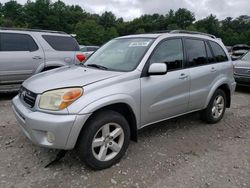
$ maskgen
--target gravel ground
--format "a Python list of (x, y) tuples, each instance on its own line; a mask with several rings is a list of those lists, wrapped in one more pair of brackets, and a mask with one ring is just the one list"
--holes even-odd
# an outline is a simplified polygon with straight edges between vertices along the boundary
[(232, 107), (226, 111), (225, 116), (220, 123), (213, 125), (206, 124), (199, 120), (199, 114), (195, 113), (178, 118), (148, 127), (139, 133), (139, 143), (131, 142), (128, 151), (119, 164), (103, 171), (94, 171), (90, 170), (80, 163), (75, 151), (68, 152), (64, 159), (50, 168), (43, 168), (47, 163), (54, 159), (57, 151), (38, 147), (34, 145), (20, 132), (10, 106), (10, 99), (14, 96), (4, 95), (0, 95), (0, 188), (15, 187), (21, 188), (24, 187), (52, 187), (50, 188), (62, 187), (174, 187), (182, 188), (194, 187), (214, 188), (219, 187), (250, 187), (250, 88), (239, 88), (233, 97), (232, 103)]

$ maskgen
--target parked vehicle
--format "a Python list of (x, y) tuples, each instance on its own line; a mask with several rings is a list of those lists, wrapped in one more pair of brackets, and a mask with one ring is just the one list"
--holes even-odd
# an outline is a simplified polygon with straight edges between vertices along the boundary
[(238, 59), (250, 50), (250, 46), (244, 44), (241, 44), (233, 46), (231, 50), (231, 54), (232, 60), (236, 60)]
[(80, 51), (79, 47), (75, 39), (69, 35), (63, 32), (38, 30), (24, 29), (4, 28), (0, 28), (0, 92), (10, 91), (14, 91), (19, 89), (23, 81), (29, 77), (35, 74), (48, 70), (71, 64), (78, 63), (82, 62), (84, 57)]
[(234, 71), (235, 79), (238, 85), (249, 86), (250, 86), (250, 51), (244, 55), (241, 59), (235, 62), (235, 67)]
[(87, 58), (101, 47), (97, 46), (86, 46), (80, 45), (80, 50), (82, 51), (86, 58)]
[(20, 94), (13, 99), (13, 110), (23, 132), (36, 144), (46, 147), (67, 150), (77, 147), (81, 159), (90, 167), (94, 169), (102, 169), (107, 168), (118, 162), (127, 149), (130, 139), (137, 141), (137, 130), (155, 123), (195, 111), (201, 111), (202, 119), (209, 123), (216, 123), (221, 120), (227, 106), (229, 109), (231, 102), (231, 95), (234, 91), (236, 85), (233, 75), (233, 65), (226, 49), (221, 41), (210, 35), (193, 32), (173, 31), (168, 33), (133, 35), (117, 38), (104, 45), (83, 64), (78, 66), (64, 67), (34, 76), (23, 83)]
[(232, 46), (226, 46), (226, 48), (230, 56), (232, 56)]

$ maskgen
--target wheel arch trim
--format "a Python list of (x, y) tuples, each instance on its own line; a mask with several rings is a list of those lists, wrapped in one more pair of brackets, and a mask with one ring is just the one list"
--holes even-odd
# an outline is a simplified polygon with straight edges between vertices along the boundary
[[(229, 96), (230, 95), (230, 99), (229, 100), (231, 100), (231, 87), (230, 87), (230, 83), (225, 79), (220, 80), (213, 85), (213, 87), (211, 88), (206, 101), (206, 99), (205, 108), (207, 107), (212, 97), (217, 89), (218, 89), (224, 85), (225, 85), (230, 92)], [(229, 106), (228, 106), (228, 103), (229, 101), (227, 101), (227, 107), (230, 107), (230, 103), (229, 103)], [(228, 99), (227, 99), (228, 100)]]

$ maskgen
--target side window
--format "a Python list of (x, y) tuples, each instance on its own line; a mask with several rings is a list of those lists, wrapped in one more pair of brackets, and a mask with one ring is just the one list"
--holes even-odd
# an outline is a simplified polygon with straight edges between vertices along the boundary
[(188, 61), (188, 66), (191, 67), (199, 66), (207, 64), (207, 58), (205, 45), (204, 41), (200, 40), (192, 39), (186, 39), (185, 41), (186, 51), (187, 49)]
[(31, 36), (30, 36), (26, 34), (7, 33), (1, 33), (1, 40), (0, 47), (0, 51), (34, 51), (38, 50), (38, 46), (37, 45)]
[(180, 39), (171, 39), (161, 43), (154, 52), (150, 60), (150, 64), (157, 63), (166, 63), (169, 71), (174, 70), (181, 69), (182, 67), (184, 57), (183, 52), (182, 40)]
[(207, 55), (207, 59), (209, 63), (213, 63), (216, 62), (216, 61), (212, 54), (211, 49), (207, 43), (206, 41), (205, 46), (206, 44)]
[(84, 47), (80, 49), (82, 52), (87, 52), (87, 47)]
[(96, 51), (98, 49), (95, 47), (89, 47), (89, 50), (87, 51)]
[(78, 51), (80, 50), (79, 46), (74, 38), (69, 36), (62, 36), (48, 35), (44, 35), (42, 36), (49, 45), (54, 49), (58, 51)]
[(221, 62), (228, 61), (228, 58), (226, 54), (220, 45), (214, 42), (210, 41), (209, 42), (210, 44), (216, 60), (217, 62)]

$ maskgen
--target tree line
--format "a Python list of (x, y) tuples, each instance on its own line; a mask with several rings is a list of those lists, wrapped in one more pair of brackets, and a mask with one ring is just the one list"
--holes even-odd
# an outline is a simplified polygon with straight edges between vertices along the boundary
[(175, 11), (171, 10), (164, 15), (158, 14), (146, 14), (131, 21), (124, 21), (123, 18), (118, 18), (111, 12), (105, 12), (101, 15), (88, 13), (79, 6), (77, 5), (66, 5), (64, 2), (60, 1), (53, 2), (49, 0), (39, 0), (33, 1), (29, 0), (23, 5), (19, 4), (17, 1), (11, 0), (4, 4), (0, 4), (0, 27), (15, 27), (64, 31), (71, 34), (75, 33), (77, 39), (80, 44), (91, 45), (100, 45), (115, 37), (132, 34), (148, 33), (163, 30), (170, 30), (183, 29), (204, 32), (212, 34), (222, 39), (225, 44), (230, 46), (241, 43), (250, 45), (250, 20), (248, 16), (243, 15), (236, 18), (228, 17), (223, 20), (219, 20), (216, 16), (212, 14), (205, 18), (200, 20), (195, 20), (195, 14), (187, 9), (181, 8)]

